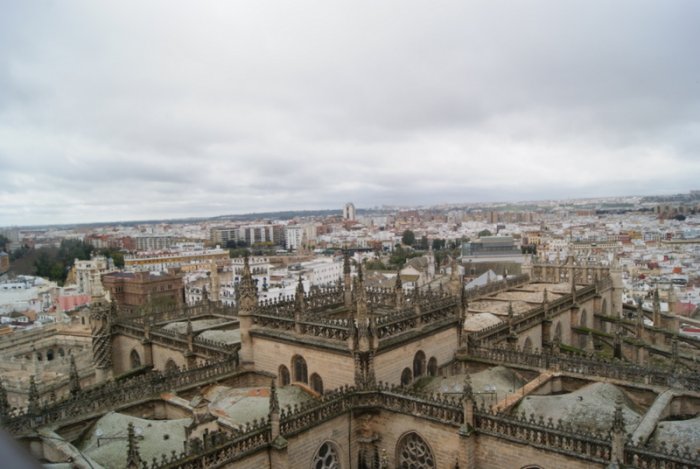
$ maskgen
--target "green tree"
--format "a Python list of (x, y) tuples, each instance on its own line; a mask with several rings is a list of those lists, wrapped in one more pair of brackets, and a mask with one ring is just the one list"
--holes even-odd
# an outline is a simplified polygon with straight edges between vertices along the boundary
[(115, 248), (105, 248), (98, 250), (99, 254), (112, 259), (115, 267), (120, 268), (124, 268), (124, 254), (119, 250)]
[(403, 232), (402, 237), (402, 242), (404, 245), (411, 246), (415, 243), (415, 236), (414, 232), (408, 229), (407, 229)]
[(387, 270), (387, 267), (381, 260), (377, 259), (373, 259), (367, 261), (363, 267), (367, 270)]
[(444, 249), (446, 246), (446, 240), (442, 239), (433, 239), (432, 243), (432, 247), (434, 251), (438, 251)]
[(419, 249), (424, 250), (428, 250), (429, 246), (429, 242), (427, 236), (426, 237), (425, 235), (421, 237), (419, 245)]
[(478, 235), (479, 238), (487, 236), (492, 236), (492, 233), (487, 229), (486, 229), (479, 232)]
[(0, 251), (3, 251), (8, 252), (8, 247), (10, 243), (10, 239), (5, 236), (0, 234)]
[(238, 258), (243, 257), (250, 252), (247, 248), (232, 248), (234, 249), (229, 249), (229, 257), (232, 258)]
[(37, 255), (34, 266), (36, 270), (36, 275), (47, 278), (60, 284), (63, 284), (75, 259), (84, 260), (90, 259), (92, 250), (92, 246), (80, 240), (63, 240), (59, 246), (58, 250), (44, 247), (37, 250)]

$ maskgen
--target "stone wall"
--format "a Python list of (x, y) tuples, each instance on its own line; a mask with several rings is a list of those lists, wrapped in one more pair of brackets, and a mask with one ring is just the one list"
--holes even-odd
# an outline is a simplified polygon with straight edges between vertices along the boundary
[(403, 437), (410, 433), (417, 433), (427, 444), (435, 459), (435, 468), (454, 468), (456, 462), (460, 461), (460, 467), (464, 467), (464, 461), (460, 459), (460, 447), (462, 443), (457, 428), (417, 417), (387, 411), (383, 411), (373, 418), (373, 425), (381, 435), (381, 439), (376, 445), (385, 450), (390, 467), (398, 467), (397, 446)]
[(604, 468), (605, 464), (597, 464), (590, 461), (584, 461), (580, 459), (549, 451), (541, 450), (527, 444), (511, 442), (503, 438), (498, 438), (488, 435), (479, 435), (476, 447), (476, 467), (480, 469), (518, 469), (532, 465), (543, 468), (589, 469), (598, 468)]
[(288, 459), (290, 468), (312, 468), (313, 459), (324, 442), (331, 442), (338, 452), (339, 459), (341, 463), (341, 467), (351, 467), (352, 457), (350, 447), (350, 414), (345, 414), (316, 426), (309, 430), (287, 439), (289, 443), (288, 450)]
[(293, 381), (293, 374), (292, 359), (295, 354), (303, 357), (307, 364), (308, 378), (315, 372), (322, 378), (324, 389), (332, 389), (347, 385), (354, 384), (354, 363), (349, 351), (346, 356), (339, 353), (330, 353), (325, 350), (320, 350), (307, 345), (302, 342), (296, 343), (283, 342), (254, 335), (253, 340), (255, 367), (256, 371), (268, 372), (278, 376), (280, 365), (285, 365), (289, 371)]
[(458, 347), (458, 337), (456, 328), (451, 328), (437, 334), (410, 342), (406, 342), (402, 345), (387, 352), (377, 355), (374, 362), (376, 378), (390, 384), (400, 384), (402, 369), (407, 368), (413, 370), (413, 361), (416, 354), (419, 350), (425, 353), (426, 365), (432, 356), (436, 358), (438, 367), (450, 362), (454, 356), (454, 352)]

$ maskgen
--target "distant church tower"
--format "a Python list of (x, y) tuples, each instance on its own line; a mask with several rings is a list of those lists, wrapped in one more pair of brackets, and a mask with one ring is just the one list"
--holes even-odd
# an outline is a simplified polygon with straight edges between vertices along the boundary
[(352, 221), (356, 220), (356, 210), (354, 204), (350, 202), (348, 202), (343, 208), (343, 219), (346, 220)]

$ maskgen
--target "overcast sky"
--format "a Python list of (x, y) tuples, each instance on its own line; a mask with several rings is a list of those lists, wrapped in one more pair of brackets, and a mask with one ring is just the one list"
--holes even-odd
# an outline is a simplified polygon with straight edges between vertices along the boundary
[(697, 0), (467, 1), (264, 1), (40, 1), (0, 0), (0, 225), (82, 222), (197, 216), (288, 209), (335, 208), (350, 200), (358, 207), (601, 196), (682, 192), (700, 188), (700, 4)]

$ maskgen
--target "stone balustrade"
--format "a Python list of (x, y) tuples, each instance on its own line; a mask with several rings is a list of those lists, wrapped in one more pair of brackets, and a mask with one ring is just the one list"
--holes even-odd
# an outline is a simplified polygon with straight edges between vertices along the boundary
[(116, 382), (112, 381), (82, 390), (77, 396), (42, 406), (36, 415), (29, 414), (26, 409), (13, 409), (9, 415), (0, 416), (4, 427), (12, 434), (21, 435), (31, 431), (34, 427), (81, 417), (96, 413), (108, 411), (125, 404), (156, 396), (162, 392), (180, 389), (200, 382), (207, 381), (233, 373), (238, 370), (238, 360), (232, 359), (202, 366), (163, 373), (156, 371)]
[[(280, 411), (280, 432), (283, 437), (290, 437), (314, 428), (319, 424), (358, 409), (384, 410), (413, 416), (451, 426), (456, 432), (464, 423), (463, 399), (439, 394), (420, 395), (406, 388), (379, 383), (375, 388), (358, 388), (346, 386), (329, 392), (314, 401), (288, 406)], [(485, 407), (482, 402), (482, 407), (474, 409), (474, 429), (477, 435), (488, 435), (600, 464), (607, 464), (611, 459), (612, 447), (610, 431), (604, 434), (589, 434), (563, 422), (532, 415), (514, 415), (493, 411)], [(271, 428), (269, 419), (261, 419), (246, 425), (230, 437), (218, 438), (219, 442), (215, 445), (188, 444), (189, 451), (169, 457), (163, 455), (160, 461), (154, 459), (153, 463), (144, 467), (155, 469), (191, 469), (222, 465), (239, 460), (253, 453), (267, 448), (271, 443)], [(688, 468), (697, 467), (700, 457), (689, 448), (655, 448), (635, 445), (627, 440), (624, 450), (625, 462), (641, 468)]]
[(679, 387), (695, 391), (700, 391), (700, 373), (691, 371), (675, 370), (647, 365), (642, 365), (614, 360), (610, 361), (589, 356), (560, 354), (539, 352), (531, 352), (503, 347), (492, 348), (480, 347), (470, 347), (467, 353), (457, 357), (462, 360), (473, 358), (488, 361), (495, 364), (514, 365), (520, 365), (543, 369), (555, 368), (560, 371), (589, 376), (595, 376), (616, 379), (661, 386)]

